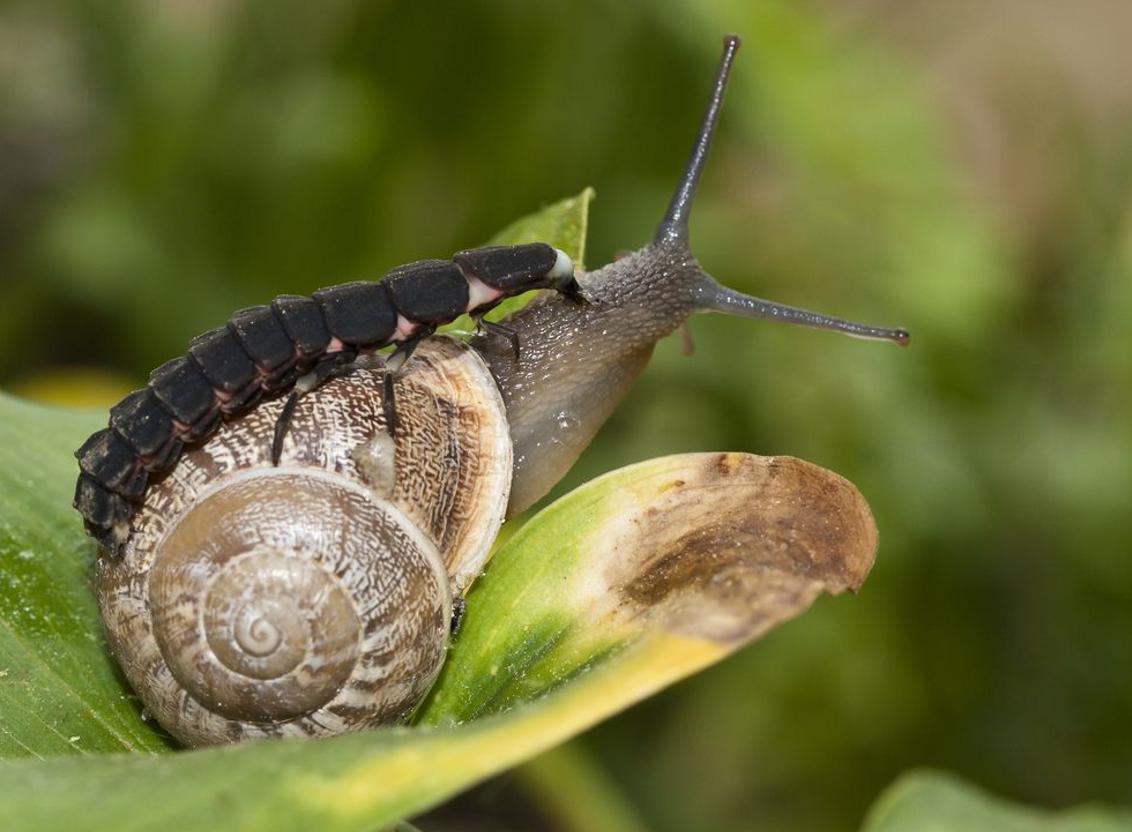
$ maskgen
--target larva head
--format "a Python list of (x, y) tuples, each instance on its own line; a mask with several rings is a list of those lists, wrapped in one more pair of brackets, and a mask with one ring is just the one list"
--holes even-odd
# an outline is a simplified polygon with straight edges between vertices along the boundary
[(688, 220), (697, 188), (714, 135), (739, 37), (727, 36), (709, 104), (685, 170), (652, 242), (597, 271), (576, 275), (585, 303), (578, 304), (557, 294), (541, 297), (508, 319), (507, 325), (517, 333), (522, 347), (518, 360), (499, 339), (479, 338), (475, 345), (488, 361), (506, 402), (515, 450), (515, 468), (509, 512), (521, 511), (547, 492), (570, 467), (646, 365), (656, 341), (674, 331), (695, 312), (716, 312), (790, 322), (903, 345), (910, 339), (906, 330), (872, 327), (745, 295), (721, 285), (702, 269), (690, 250)]

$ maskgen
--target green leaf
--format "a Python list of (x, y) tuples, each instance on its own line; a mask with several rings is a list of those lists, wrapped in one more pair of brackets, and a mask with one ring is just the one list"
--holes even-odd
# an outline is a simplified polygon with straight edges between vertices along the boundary
[(695, 453), (650, 461), (602, 476), (548, 507), (502, 547), (468, 599), (472, 615), (423, 718), (432, 725), (372, 731), (313, 741), (271, 741), (164, 756), (121, 755), (10, 763), (0, 770), (0, 829), (143, 829), (175, 820), (177, 829), (366, 830), (417, 813), (468, 786), (556, 745), (608, 716), (719, 659), (809, 606), (819, 593), (857, 588), (870, 567), (877, 537), (867, 505), (849, 482), (799, 459)]
[[(866, 503), (846, 480), (800, 460), (733, 454), (692, 454), (657, 459), (618, 470), (595, 479), (543, 510), (501, 547), (469, 597), (470, 616), (421, 715), (421, 722), (435, 724), (496, 714), (562, 686), (597, 666), (652, 657), (659, 665), (639, 678), (644, 688), (634, 692), (630, 675), (620, 680), (613, 698), (627, 704), (712, 662), (809, 605), (819, 591), (856, 587), (869, 569), (876, 535)], [(766, 572), (781, 566), (799, 573)], [(799, 557), (784, 566), (775, 559)]]
[(77, 470), (72, 451), (105, 422), (105, 413), (70, 412), (31, 404), (0, 394), (0, 758), (116, 751), (156, 751), (167, 747), (154, 730), (142, 721), (139, 710), (107, 652), (88, 576), (97, 549), (84, 532), (70, 502)]
[(581, 267), (584, 262), (589, 206), (595, 195), (595, 189), (588, 187), (576, 196), (563, 199), (540, 210), (517, 220), (493, 236), (486, 245), (512, 245), (535, 242), (548, 242), (565, 252)]
[(1105, 809), (1098, 807), (1081, 807), (1059, 812), (1044, 811), (1021, 806), (996, 798), (946, 773), (925, 771), (906, 774), (885, 791), (871, 809), (863, 828), (864, 832), (1127, 832), (1132, 829), (1132, 812)]
[[(88, 580), (97, 550), (70, 504), (77, 468), (72, 452), (92, 433), (106, 424), (106, 412), (75, 412), (37, 406), (0, 394), (0, 758), (40, 757), (89, 752), (165, 750), (171, 746), (160, 731), (141, 720), (141, 712), (108, 653)], [(587, 211), (594, 191), (587, 189), (513, 223), (493, 239), (493, 243), (548, 241), (580, 261), (584, 251)]]
[[(0, 682), (0, 750), (10, 760), (0, 763), (0, 829), (109, 829), (126, 832), (167, 824), (179, 829), (368, 830), (392, 825), (475, 783), (539, 754), (650, 694), (720, 659), (809, 606), (819, 593), (856, 589), (870, 568), (877, 535), (867, 506), (851, 483), (801, 460), (726, 454), (698, 454), (653, 460), (597, 478), (547, 508), (504, 543), (469, 596), (470, 615), (433, 692), (418, 714), (419, 724), (304, 742), (274, 741), (174, 754), (78, 754), (90, 752), (167, 750), (162, 734), (145, 722), (107, 655), (87, 577), (95, 552), (69, 502), (76, 470), (71, 451), (106, 420), (104, 413), (72, 413), (31, 405), (0, 394)], [(588, 192), (544, 211), (570, 239), (551, 240), (580, 254)]]

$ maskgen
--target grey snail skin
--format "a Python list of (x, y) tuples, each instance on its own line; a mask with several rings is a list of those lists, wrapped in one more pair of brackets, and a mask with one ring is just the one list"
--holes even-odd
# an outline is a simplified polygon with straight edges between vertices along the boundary
[[(743, 295), (719, 284), (703, 270), (689, 249), (688, 217), (719, 116), (739, 38), (729, 35), (689, 163), (651, 243), (595, 272), (577, 272), (567, 255), (545, 244), (477, 249), (396, 269), (381, 282), (344, 284), (305, 298), (290, 295), (235, 315), (226, 327), (195, 339), (187, 355), (157, 369), (148, 384), (112, 409), (109, 426), (79, 448), (80, 474), (74, 499), (89, 532), (103, 545), (94, 580), (111, 648), (145, 708), (185, 745), (207, 745), (273, 736), (322, 736), (402, 721), (414, 711), (437, 677), (471, 583), (481, 573), (502, 520), (534, 504), (564, 475), (643, 370), (656, 343), (696, 313), (711, 311), (797, 323), (906, 345), (907, 331), (867, 326)], [(465, 311), (479, 317), (505, 297), (540, 288), (548, 289), (519, 311), (464, 341), (433, 333)], [(397, 347), (389, 357), (373, 352), (389, 343)]]
[(515, 467), (510, 510), (514, 514), (536, 502), (564, 475), (643, 370), (657, 341), (679, 328), (693, 313), (714, 312), (787, 322), (907, 345), (910, 336), (905, 330), (868, 326), (748, 296), (724, 287), (704, 271), (690, 250), (688, 223), (692, 203), (716, 128), (733, 59), (741, 41), (735, 36), (727, 36), (708, 108), (684, 174), (651, 243), (598, 270), (575, 275), (585, 303), (576, 306), (547, 293), (505, 321), (523, 347), (518, 362), (493, 339), (473, 338), (473, 346), (485, 357), (504, 397), (515, 447)]

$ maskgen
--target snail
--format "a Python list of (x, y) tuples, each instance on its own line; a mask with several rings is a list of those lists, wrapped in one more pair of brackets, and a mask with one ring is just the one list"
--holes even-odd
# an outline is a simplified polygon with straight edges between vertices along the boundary
[(404, 377), (396, 380), (400, 426), (392, 437), (384, 427), (384, 369), (364, 366), (349, 376), (332, 379), (297, 407), (278, 466), (266, 443), (285, 403), (280, 399), (266, 402), (240, 419), (223, 424), (207, 443), (186, 452), (167, 477), (149, 489), (122, 556), (99, 558), (95, 581), (111, 648), (150, 713), (180, 741), (194, 746), (261, 737), (321, 735), (404, 719), (429, 689), (445, 657), (454, 606), (482, 567), (505, 512), (511, 475), (511, 444), (504, 405), (484, 362), (462, 341), (439, 336), (424, 340)]
[[(720, 285), (703, 270), (690, 251), (687, 223), (740, 40), (727, 36), (707, 111), (682, 178), (651, 243), (594, 272), (576, 272), (566, 255), (546, 245), (481, 249), (393, 271), (416, 281), (414, 301), (432, 293), (433, 310), (408, 312), (393, 290), (371, 282), (283, 303), (323, 317), (318, 343), (304, 352), (278, 301), (253, 324), (287, 330), (276, 360), (257, 354), (240, 312), (226, 330), (208, 334), (239, 367), (202, 357), (212, 342), (198, 339), (189, 355), (111, 411), (111, 425), (78, 450), (81, 470), (75, 505), (105, 550), (96, 567), (96, 586), (111, 648), (146, 708), (178, 741), (195, 746), (274, 736), (320, 736), (404, 720), (436, 680), (468, 589), (482, 570), (501, 522), (535, 503), (563, 476), (647, 364), (656, 343), (698, 312), (712, 311), (792, 322), (906, 345), (907, 331), (867, 326), (747, 296)], [(480, 314), (503, 297), (536, 288), (549, 288), (504, 321), (462, 340), (434, 334), (436, 326), (466, 310)], [(174, 372), (193, 379), (200, 396), (196, 412), (183, 412), (191, 395), (169, 380)], [(387, 319), (379, 328), (361, 312), (378, 307)], [(345, 338), (339, 313), (364, 334)], [(398, 347), (388, 358), (371, 350), (394, 341)], [(383, 290), (392, 300), (392, 313), (374, 300)]]

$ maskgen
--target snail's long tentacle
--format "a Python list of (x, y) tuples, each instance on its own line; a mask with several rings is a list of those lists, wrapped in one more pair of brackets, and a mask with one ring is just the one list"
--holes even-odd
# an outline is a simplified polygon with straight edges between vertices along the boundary
[(891, 341), (904, 347), (910, 340), (909, 332), (901, 328), (878, 327), (847, 320), (800, 308), (769, 301), (732, 290), (705, 275), (705, 279), (699, 287), (696, 296), (696, 310), (721, 312), (726, 314), (792, 323), (815, 328), (837, 331), (860, 338)]

